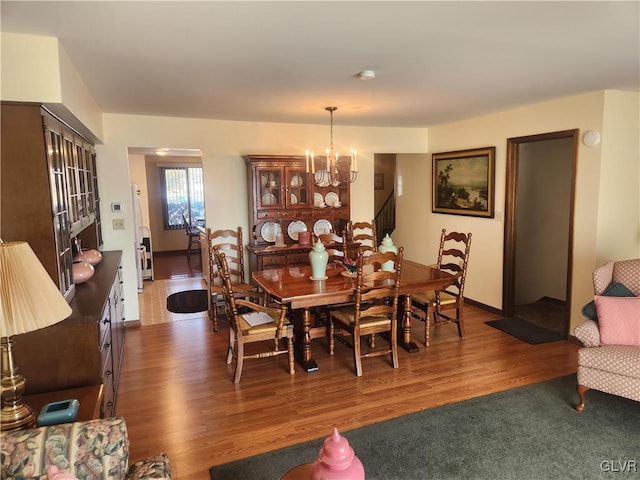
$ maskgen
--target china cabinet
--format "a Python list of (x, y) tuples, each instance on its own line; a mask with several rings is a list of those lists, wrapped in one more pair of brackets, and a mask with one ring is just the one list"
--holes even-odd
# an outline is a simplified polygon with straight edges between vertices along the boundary
[[(247, 167), (247, 177), (249, 232), (247, 248), (249, 252), (249, 266), (251, 271), (286, 265), (309, 264), (309, 253), (313, 244), (302, 245), (298, 244), (298, 234), (302, 231), (309, 231), (316, 235), (333, 231), (339, 234), (345, 229), (350, 217), (350, 182), (346, 181), (330, 183), (325, 168), (326, 161), (325, 157), (316, 157), (313, 166), (315, 173), (307, 172), (307, 162), (305, 156), (263, 155), (248, 155), (244, 157)], [(339, 170), (346, 180), (349, 173), (349, 159), (341, 159)], [(275, 246), (277, 234), (282, 233), (284, 246)]]
[(3, 102), (1, 110), (2, 121), (1, 146), (1, 168), (2, 172), (0, 193), (2, 222), (0, 236), (5, 241), (27, 241), (68, 302), (73, 298), (75, 287), (72, 277), (73, 245), (80, 244), (85, 248), (100, 249), (102, 242), (96, 170), (96, 158), (93, 145), (38, 104), (30, 104)]

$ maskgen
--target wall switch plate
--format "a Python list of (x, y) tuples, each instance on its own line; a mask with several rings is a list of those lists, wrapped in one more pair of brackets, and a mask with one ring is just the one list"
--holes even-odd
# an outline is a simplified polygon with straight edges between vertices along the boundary
[(112, 221), (113, 229), (116, 230), (124, 230), (124, 219), (113, 219)]

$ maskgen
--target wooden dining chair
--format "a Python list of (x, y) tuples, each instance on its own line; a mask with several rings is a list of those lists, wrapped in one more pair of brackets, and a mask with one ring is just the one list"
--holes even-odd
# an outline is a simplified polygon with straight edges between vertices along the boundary
[(430, 317), (433, 317), (433, 324), (438, 325), (453, 323), (457, 325), (459, 337), (464, 339), (464, 324), (463, 320), (464, 292), (472, 235), (471, 233), (446, 232), (443, 228), (441, 235), (437, 262), (435, 267), (454, 275), (455, 279), (453, 283), (443, 291), (420, 293), (411, 295), (412, 316), (425, 322), (425, 335), (424, 340), (425, 346), (429, 346), (429, 331)]
[(347, 233), (351, 240), (360, 244), (359, 250), (363, 251), (367, 256), (378, 250), (378, 242), (375, 218), (370, 222), (357, 222), (349, 221), (347, 225)]
[[(399, 248), (398, 254), (391, 252), (385, 253), (375, 252), (366, 257), (364, 252), (359, 252), (354, 305), (330, 311), (329, 342), (330, 355), (334, 355), (335, 339), (339, 339), (354, 351), (355, 374), (362, 377), (362, 358), (378, 356), (390, 354), (392, 367), (398, 369), (397, 318), (398, 299), (403, 253), (403, 248)], [(377, 349), (369, 345), (366, 352), (362, 353), (362, 337), (383, 333), (387, 331), (389, 340), (389, 348)], [(381, 270), (382, 265), (389, 261), (393, 261), (394, 267), (393, 271)]]
[[(236, 359), (235, 373), (233, 382), (237, 384), (240, 380), (245, 359), (267, 358), (285, 354), (288, 356), (288, 370), (291, 375), (295, 374), (293, 340), (293, 326), (287, 318), (287, 308), (285, 304), (277, 308), (265, 306), (245, 298), (237, 298), (225, 254), (218, 246), (213, 248), (216, 266), (222, 281), (222, 289), (226, 310), (226, 314), (230, 324), (229, 333), (229, 341), (226, 360), (226, 364), (231, 364), (234, 358)], [(257, 351), (245, 353), (245, 344), (258, 342), (265, 347)], [(243, 292), (241, 296), (261, 298), (263, 294), (256, 292)], [(286, 344), (286, 348), (280, 348), (283, 340)]]
[(317, 239), (321, 241), (325, 246), (328, 254), (328, 263), (330, 264), (337, 260), (342, 261), (347, 258), (347, 250), (346, 233), (344, 230), (341, 236), (333, 232), (318, 235)]
[[(201, 247), (200, 242), (200, 233), (199, 229), (195, 227), (190, 224), (185, 213), (183, 211), (182, 216), (185, 233), (188, 239), (187, 252), (187, 259), (189, 260), (192, 252), (198, 252)], [(197, 243), (197, 249), (195, 246)]]
[(244, 265), (244, 251), (242, 231), (240, 226), (236, 230), (230, 229), (224, 229), (213, 231), (209, 227), (207, 230), (209, 269), (209, 288), (210, 292), (208, 313), (213, 325), (213, 331), (218, 332), (218, 303), (222, 295), (222, 285), (220, 273), (214, 259), (214, 247), (219, 248), (225, 255), (229, 270), (229, 274), (236, 294), (255, 291), (255, 287), (249, 284), (245, 280)]

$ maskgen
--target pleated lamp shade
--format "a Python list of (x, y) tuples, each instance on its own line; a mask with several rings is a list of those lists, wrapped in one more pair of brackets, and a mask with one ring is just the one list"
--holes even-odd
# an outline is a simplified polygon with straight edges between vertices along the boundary
[(33, 331), (50, 326), (68, 317), (73, 312), (62, 294), (38, 259), (27, 242), (6, 242), (0, 244), (0, 324), (1, 328), (0, 336), (7, 337)]

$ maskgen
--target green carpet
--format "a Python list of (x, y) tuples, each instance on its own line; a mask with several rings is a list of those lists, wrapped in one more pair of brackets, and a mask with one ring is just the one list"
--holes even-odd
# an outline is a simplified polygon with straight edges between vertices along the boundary
[[(554, 479), (640, 478), (640, 403), (592, 390), (588, 392), (585, 413), (579, 414), (571, 407), (578, 398), (575, 388), (576, 378), (575, 374), (548, 381), (424, 411), (342, 433), (347, 439), (364, 465), (367, 480), (452, 479), (523, 479), (539, 480)], [(332, 425), (327, 425), (323, 438), (211, 468), (212, 480), (276, 480), (294, 465), (315, 461), (324, 439), (331, 433)]]

